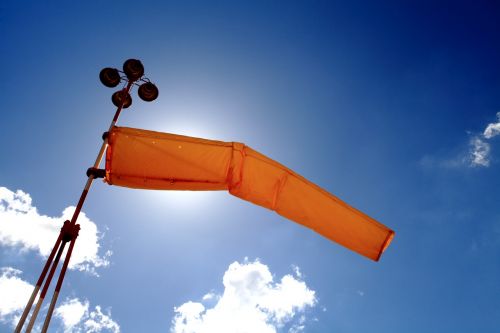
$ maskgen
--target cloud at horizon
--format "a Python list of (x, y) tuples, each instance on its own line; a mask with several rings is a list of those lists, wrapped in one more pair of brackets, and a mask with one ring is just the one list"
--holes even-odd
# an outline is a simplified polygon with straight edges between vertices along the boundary
[(253, 332), (274, 333), (286, 326), (289, 332), (300, 332), (304, 330), (306, 322), (305, 311), (314, 307), (317, 303), (316, 293), (302, 281), (299, 269), (294, 267), (295, 275), (286, 274), (279, 282), (275, 282), (268, 266), (257, 261), (251, 262), (246, 261), (241, 264), (236, 261), (230, 264), (223, 277), (224, 292), (218, 295), (212, 291), (202, 297), (202, 301), (215, 301), (215, 305), (208, 307), (201, 302), (189, 301), (179, 306), (174, 308), (175, 315), (172, 321), (171, 333), (230, 333), (234, 332), (249, 333)]
[[(71, 206), (64, 209), (60, 217), (52, 217), (39, 214), (37, 208), (33, 206), (31, 196), (21, 190), (13, 191), (5, 187), (0, 187), (0, 245), (19, 248), (20, 252), (27, 251), (33, 251), (44, 257), (48, 257), (64, 221), (71, 218), (75, 208)], [(109, 266), (109, 257), (113, 254), (108, 250), (103, 255), (99, 253), (102, 234), (98, 229), (96, 224), (87, 217), (82, 211), (77, 221), (82, 227), (79, 234), (69, 266), (70, 269), (89, 272), (97, 275), (96, 268)]]
[[(72, 332), (77, 333), (81, 332), (92, 333), (99, 333), (103, 332), (120, 333), (120, 327), (117, 322), (112, 319), (110, 310), (103, 312), (100, 305), (96, 305), (92, 311), (89, 300), (80, 300), (79, 298), (65, 299), (54, 311), (54, 318), (57, 318), (56, 322), (51, 324), (58, 327), (67, 333)], [(7, 323), (12, 327), (16, 326), (23, 310), (33, 290), (34, 286), (21, 278), (22, 271), (11, 267), (1, 267), (0, 272), (0, 309), (0, 322)], [(40, 313), (35, 329), (41, 322), (39, 318), (44, 317), (44, 313)], [(42, 312), (47, 311), (44, 306)]]
[(93, 310), (90, 308), (90, 304), (88, 300), (81, 300), (78, 298), (66, 299), (53, 313), (63, 322), (64, 332), (71, 333), (69, 332), (78, 333), (82, 332), (91, 333), (99, 333), (101, 332), (120, 333), (120, 327), (117, 322), (111, 318), (111, 313), (109, 310), (104, 313), (99, 305), (95, 306)]
[(9, 323), (15, 326), (33, 290), (33, 285), (25, 281), (20, 278), (22, 271), (16, 269), (11, 267), (2, 267), (0, 270), (0, 322), (4, 322)]

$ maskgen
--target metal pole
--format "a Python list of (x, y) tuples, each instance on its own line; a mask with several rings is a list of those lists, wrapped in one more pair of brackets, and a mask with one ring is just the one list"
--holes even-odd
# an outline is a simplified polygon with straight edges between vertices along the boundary
[[(77, 235), (75, 235), (72, 239), (64, 262), (62, 267), (60, 273), (50, 305), (44, 322), (43, 327), (41, 332), (46, 333), (53, 313), (62, 284), (70, 259), (76, 241)], [(78, 227), (80, 225), (75, 225)]]
[(35, 286), (31, 296), (28, 302), (18, 323), (14, 332), (16, 333), (20, 333), (26, 319), (30, 311), (35, 299), (42, 284), (45, 278), (47, 272), (52, 262), (58, 248), (59, 248), (62, 238), (62, 229), (48, 258), (37, 282)]
[[(81, 195), (72, 218), (71, 220), (71, 224), (76, 224), (76, 221), (85, 201), (86, 197), (94, 179), (94, 175), (90, 175), (88, 178)], [(108, 143), (108, 139), (109, 138), (105, 137), (102, 144), (93, 166), (94, 168), (98, 168), (101, 162), (106, 148)], [(116, 123), (123, 108), (123, 102), (118, 108), (109, 127), (108, 132), (112, 130)], [(129, 81), (124, 91), (128, 94), (134, 82)]]
[(51, 282), (53, 276), (56, 269), (61, 256), (66, 244), (66, 242), (62, 242), (61, 246), (60, 246), (55, 259), (43, 288), (36, 306), (34, 311), (30, 319), (28, 326), (26, 330), (26, 333), (30, 333), (33, 327), (40, 309), (45, 297), (47, 291)]
[[(50, 265), (55, 252), (59, 247), (59, 250), (41, 294), (27, 328), (26, 333), (31, 332), (35, 321), (50, 283), (55, 270), (59, 261), (66, 242), (61, 245), (62, 237), (62, 231), (50, 255), (30, 298), (27, 305), (24, 310), (19, 322), (14, 332), (20, 333), (22, 328), (40, 288), (41, 284)], [(82, 208), (89, 190), (94, 179), (94, 175), (89, 175), (71, 220), (69, 224), (75, 225), (80, 212)], [(61, 271), (58, 283), (59, 289), (54, 293), (49, 310), (51, 316), (56, 303), (57, 299), (65, 274), (66, 269), (69, 263), (71, 252), (68, 251), (63, 267), (64, 271)], [(94, 163), (94, 168), (98, 168), (101, 162), (109, 139), (105, 137)], [(108, 132), (112, 130), (116, 123), (123, 108), (123, 102), (117, 109), (109, 127)], [(127, 85), (122, 91), (128, 94), (134, 82), (129, 79)], [(50, 321), (50, 317), (46, 317), (44, 324), (45, 332)], [(71, 241), (70, 248), (72, 251), (76, 238)]]

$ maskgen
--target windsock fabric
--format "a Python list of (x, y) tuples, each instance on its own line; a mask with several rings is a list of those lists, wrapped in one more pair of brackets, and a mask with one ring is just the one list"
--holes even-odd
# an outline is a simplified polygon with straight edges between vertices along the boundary
[(233, 195), (256, 204), (275, 211), (286, 218), (308, 227), (327, 238), (377, 262), (381, 255), (391, 242), (395, 232), (361, 212), (289, 169), (273, 160), (238, 142), (225, 142), (123, 127), (114, 127), (109, 134), (106, 158), (106, 180), (108, 184), (132, 188), (166, 190), (227, 190)]

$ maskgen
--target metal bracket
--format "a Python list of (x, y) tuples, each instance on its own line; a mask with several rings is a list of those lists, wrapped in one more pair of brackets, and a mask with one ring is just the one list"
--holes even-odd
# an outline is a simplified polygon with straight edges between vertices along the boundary
[(75, 238), (77, 238), (80, 230), (80, 225), (78, 224), (71, 224), (69, 220), (65, 220), (64, 224), (62, 228), (61, 227), (62, 239), (64, 242), (68, 242), (74, 239)]
[(102, 169), (94, 168), (96, 167), (91, 167), (90, 169), (89, 167), (86, 173), (87, 177), (91, 177), (91, 176), (95, 179), (100, 178), (104, 178), (106, 175), (106, 170)]

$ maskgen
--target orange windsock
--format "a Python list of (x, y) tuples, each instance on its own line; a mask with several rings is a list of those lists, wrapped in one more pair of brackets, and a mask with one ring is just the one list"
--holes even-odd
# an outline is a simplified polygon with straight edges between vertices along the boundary
[(392, 230), (356, 209), (289, 169), (273, 160), (238, 142), (225, 142), (123, 127), (114, 127), (109, 134), (106, 158), (106, 180), (109, 184), (133, 188), (165, 190), (228, 190), (232, 195), (270, 209), (287, 218), (311, 229), (329, 239), (377, 262), (395, 234)]

